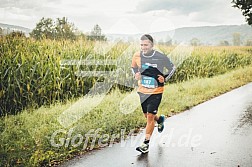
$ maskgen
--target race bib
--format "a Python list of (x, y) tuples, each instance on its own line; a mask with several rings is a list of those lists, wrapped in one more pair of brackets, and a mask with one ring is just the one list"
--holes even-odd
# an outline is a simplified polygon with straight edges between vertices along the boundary
[(154, 78), (146, 76), (142, 76), (141, 81), (142, 86), (149, 88), (153, 88), (157, 87), (156, 84), (156, 80)]

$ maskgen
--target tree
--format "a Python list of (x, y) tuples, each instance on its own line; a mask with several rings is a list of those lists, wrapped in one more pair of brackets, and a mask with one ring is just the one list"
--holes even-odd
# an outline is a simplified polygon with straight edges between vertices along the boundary
[(6, 35), (6, 37), (11, 38), (16, 38), (14, 37), (19, 38), (25, 38), (26, 37), (24, 33), (25, 32), (19, 31), (15, 31), (11, 32), (11, 33)]
[(74, 31), (76, 31), (76, 28), (75, 30), (74, 25), (68, 22), (66, 17), (61, 18), (63, 19), (57, 18), (56, 28), (55, 26), (56, 34), (56, 38), (59, 39), (68, 39), (75, 40), (76, 38), (76, 34), (75, 36)]
[(233, 45), (236, 46), (240, 46), (241, 42), (240, 35), (240, 33), (233, 33)]
[(249, 39), (247, 40), (245, 45), (248, 46), (252, 46), (252, 39)]
[(197, 38), (193, 38), (193, 40), (192, 38), (190, 42), (192, 46), (199, 46), (200, 44), (200, 40)]
[(87, 37), (86, 36), (82, 31), (78, 30), (76, 30), (75, 33), (76, 39), (81, 40), (86, 40)]
[(249, 25), (252, 25), (252, 0), (233, 0), (232, 3), (236, 4), (232, 6), (238, 8), (242, 11), (242, 13), (245, 17), (246, 20)]
[(75, 40), (76, 38), (76, 34), (75, 36), (74, 32), (76, 29), (73, 24), (69, 23), (67, 20), (67, 18), (63, 17), (62, 19), (58, 18), (57, 19), (56, 23), (50, 18), (45, 18), (43, 17), (36, 25), (35, 29), (30, 33), (30, 36), (36, 39), (44, 39), (42, 38), (51, 39), (68, 39)]
[(225, 40), (224, 41), (220, 41), (219, 45), (222, 46), (229, 46), (229, 42)]
[(100, 26), (97, 24), (96, 24), (90, 34), (90, 35), (87, 36), (87, 39), (90, 40), (107, 41), (105, 40), (107, 40), (105, 36), (105, 35), (102, 34), (102, 30)]
[(0, 26), (0, 36), (4, 35), (3, 34), (3, 30)]
[(34, 28), (30, 34), (30, 36), (38, 40), (39, 39), (44, 39), (42, 38), (50, 39), (54, 39), (54, 35), (55, 31), (53, 21), (51, 18), (45, 18), (43, 17), (39, 22), (38, 24), (37, 22), (35, 29)]

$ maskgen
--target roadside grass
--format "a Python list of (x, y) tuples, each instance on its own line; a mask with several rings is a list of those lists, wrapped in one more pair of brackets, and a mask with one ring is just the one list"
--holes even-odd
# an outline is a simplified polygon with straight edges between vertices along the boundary
[[(137, 132), (139, 128), (144, 127), (145, 123), (145, 119), (141, 112), (140, 104), (138, 100), (136, 92), (131, 93), (123, 93), (118, 90), (114, 90), (107, 95), (99, 105), (90, 112), (86, 114), (74, 124), (71, 127), (65, 128), (60, 125), (57, 119), (60, 115), (72, 105), (76, 101), (69, 101), (65, 104), (57, 104), (47, 107), (43, 106), (36, 110), (27, 110), (13, 116), (7, 116), (0, 118), (0, 166), (52, 166), (63, 162), (77, 155), (82, 154), (93, 149), (99, 148), (99, 144), (98, 137), (95, 141), (91, 138), (87, 138), (85, 134), (96, 131), (98, 135), (103, 136), (101, 142), (105, 145), (115, 141), (119, 141), (121, 129), (125, 129), (125, 136), (132, 130)], [(252, 66), (245, 66), (247, 67), (237, 69), (222, 75), (215, 76), (211, 78), (195, 78), (188, 81), (174, 84), (167, 84), (160, 107), (159, 114), (164, 114), (168, 116), (181, 112), (205, 101), (238, 87), (246, 84), (252, 81)], [(117, 137), (112, 141), (110, 140), (113, 135)], [(130, 104), (139, 104), (134, 106), (131, 108)], [(96, 145), (91, 145), (93, 141)], [(131, 112), (134, 107), (135, 111)], [(102, 135), (107, 134), (107, 137)], [(95, 96), (93, 100), (95, 101)]]
[(163, 114), (170, 115), (186, 110), (194, 106), (210, 99), (224, 93), (241, 86), (252, 81), (252, 72), (248, 71), (252, 69), (250, 65), (248, 67), (237, 70), (232, 71), (228, 73), (211, 78), (206, 78), (198, 79), (196, 78), (189, 81), (170, 85), (167, 86), (164, 94), (164, 98), (161, 104), (161, 111)]

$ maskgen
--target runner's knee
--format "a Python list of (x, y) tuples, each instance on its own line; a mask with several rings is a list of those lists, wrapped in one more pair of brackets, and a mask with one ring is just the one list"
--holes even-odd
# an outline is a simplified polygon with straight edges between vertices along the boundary
[(154, 121), (155, 119), (155, 115), (151, 113), (148, 113), (147, 116), (147, 120), (150, 121)]

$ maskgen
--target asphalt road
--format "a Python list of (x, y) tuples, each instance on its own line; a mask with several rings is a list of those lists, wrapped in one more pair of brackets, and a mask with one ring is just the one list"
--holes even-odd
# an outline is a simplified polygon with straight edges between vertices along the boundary
[(166, 119), (165, 124), (165, 129), (160, 135), (155, 128), (152, 140), (150, 146), (150, 152), (146, 154), (139, 153), (134, 149), (143, 141), (144, 135), (144, 130), (138, 136), (132, 136), (127, 140), (103, 149), (94, 151), (79, 158), (70, 161), (62, 165), (62, 167), (129, 167), (133, 166), (142, 167), (178, 167), (205, 166), (252, 167), (252, 83), (251, 83), (222, 95), (199, 105), (189, 110)]

